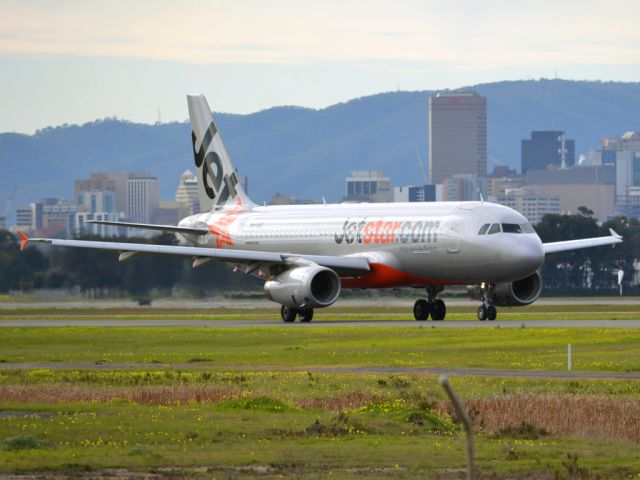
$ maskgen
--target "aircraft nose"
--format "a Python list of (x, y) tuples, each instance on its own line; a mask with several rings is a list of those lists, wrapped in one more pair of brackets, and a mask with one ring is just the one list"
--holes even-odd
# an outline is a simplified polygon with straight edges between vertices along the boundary
[(544, 261), (544, 252), (542, 244), (538, 238), (521, 238), (513, 245), (512, 252), (512, 257), (518, 268), (527, 273), (532, 273), (541, 267)]

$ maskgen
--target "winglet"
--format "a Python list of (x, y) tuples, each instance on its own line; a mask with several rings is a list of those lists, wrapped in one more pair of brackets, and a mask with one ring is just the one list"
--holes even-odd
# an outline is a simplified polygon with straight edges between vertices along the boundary
[(618, 234), (611, 228), (609, 228), (610, 235), (616, 238), (622, 238), (622, 236)]
[(22, 231), (18, 231), (18, 235), (19, 235), (21, 241), (20, 244), (20, 250), (23, 252), (26, 246), (29, 241), (29, 239)]

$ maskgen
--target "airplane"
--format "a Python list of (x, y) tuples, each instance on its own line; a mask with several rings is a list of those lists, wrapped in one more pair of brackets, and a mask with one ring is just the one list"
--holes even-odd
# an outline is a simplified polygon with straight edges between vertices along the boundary
[(410, 287), (424, 289), (427, 297), (416, 300), (413, 310), (415, 320), (445, 320), (446, 304), (437, 296), (447, 286), (468, 286), (469, 292), (481, 302), (476, 314), (479, 320), (496, 320), (498, 306), (526, 306), (537, 300), (542, 290), (541, 268), (547, 255), (563, 251), (621, 243), (623, 238), (611, 229), (610, 236), (547, 243), (543, 243), (525, 217), (511, 208), (486, 201), (403, 203), (352, 203), (284, 206), (259, 206), (250, 200), (240, 183), (204, 95), (187, 96), (194, 160), (198, 178), (198, 193), (202, 213), (183, 218), (177, 226), (110, 221), (92, 222), (178, 234), (192, 246), (172, 246), (66, 239), (28, 238), (20, 231), (21, 250), (30, 242), (69, 247), (90, 248), (120, 252), (119, 260), (124, 261), (138, 254), (161, 254), (192, 258), (194, 269), (212, 260), (229, 263), (235, 270), (262, 278), (266, 297), (281, 305), (280, 314), (283, 322), (311, 322), (315, 308), (325, 308), (335, 303), (343, 289), (377, 289)]

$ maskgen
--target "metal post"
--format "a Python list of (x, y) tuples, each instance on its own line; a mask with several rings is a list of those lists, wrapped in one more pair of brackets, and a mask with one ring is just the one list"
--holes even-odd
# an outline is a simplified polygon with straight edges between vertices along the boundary
[(457, 417), (461, 420), (466, 434), (467, 473), (467, 479), (472, 480), (475, 478), (473, 437), (473, 429), (472, 424), (463, 406), (461, 401), (453, 388), (449, 383), (448, 378), (444, 375), (439, 377), (439, 382), (447, 394), (456, 412)]
[(571, 344), (568, 344), (567, 353), (568, 370), (571, 371), (572, 369), (572, 348)]

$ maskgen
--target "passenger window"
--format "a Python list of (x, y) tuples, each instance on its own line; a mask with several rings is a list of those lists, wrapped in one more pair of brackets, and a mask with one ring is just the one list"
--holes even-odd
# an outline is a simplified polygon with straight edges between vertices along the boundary
[(491, 224), (483, 224), (478, 233), (478, 235), (485, 235), (490, 225)]
[(502, 228), (503, 232), (508, 233), (514, 233), (518, 234), (523, 232), (522, 231), (520, 225), (518, 224), (502, 223)]
[(493, 234), (500, 233), (501, 229), (500, 224), (495, 223), (493, 224), (492, 224), (487, 233), (489, 235)]

